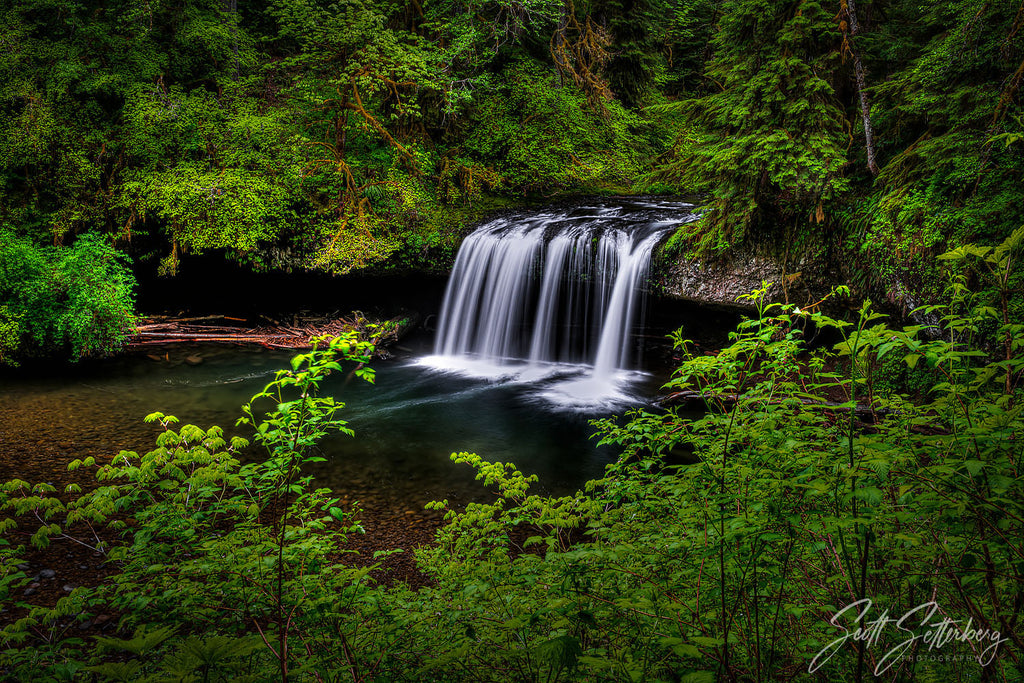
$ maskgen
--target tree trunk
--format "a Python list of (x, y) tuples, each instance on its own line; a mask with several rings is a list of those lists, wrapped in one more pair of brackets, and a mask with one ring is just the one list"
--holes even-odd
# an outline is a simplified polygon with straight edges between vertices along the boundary
[(233, 43), (232, 49), (233, 53), (234, 69), (233, 80), (237, 82), (239, 79), (239, 57), (238, 24), (237, 0), (224, 0), (224, 10), (229, 14), (230, 27)]
[(870, 102), (867, 90), (865, 73), (860, 53), (855, 44), (855, 38), (859, 32), (859, 25), (856, 12), (855, 0), (842, 0), (842, 7), (847, 18), (849, 32), (845, 39), (854, 63), (855, 77), (859, 98), (865, 136), (865, 143), (868, 169), (874, 177), (880, 173), (877, 164), (873, 129), (870, 114)]

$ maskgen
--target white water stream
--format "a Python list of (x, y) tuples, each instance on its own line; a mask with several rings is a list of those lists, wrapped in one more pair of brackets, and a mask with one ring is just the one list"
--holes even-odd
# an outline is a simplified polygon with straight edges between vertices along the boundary
[(538, 396), (563, 407), (589, 409), (630, 400), (629, 390), (637, 363), (634, 337), (643, 305), (644, 287), (653, 249), (668, 232), (694, 218), (689, 204), (653, 201), (631, 206), (585, 207), (498, 219), (480, 227), (464, 241), (449, 280), (440, 317), (434, 353), (421, 362), (434, 368), (504, 381), (536, 383)]

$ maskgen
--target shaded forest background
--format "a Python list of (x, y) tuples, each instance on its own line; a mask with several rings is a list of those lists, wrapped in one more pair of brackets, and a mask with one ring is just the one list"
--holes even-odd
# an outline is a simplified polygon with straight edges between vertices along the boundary
[[(1024, 131), (1019, 92), (1024, 73), (1024, 4), (1009, 0), (831, 2), (734, 0), (524, 0), (351, 2), (206, 0), (201, 2), (20, 0), (4, 2), (0, 25), (0, 300), (7, 304), (0, 329), (14, 329), (31, 309), (24, 292), (60, 285), (10, 264), (33, 250), (72, 245), (83, 235), (99, 235), (81, 260), (98, 264), (93, 281), (108, 282), (117, 257), (105, 244), (172, 275), (186, 253), (216, 252), (257, 269), (444, 268), (463, 231), (481, 212), (526, 200), (595, 193), (704, 193), (707, 211), (672, 242), (675, 252), (721, 259), (739, 247), (773, 248), (838, 264), (850, 285), (885, 296), (928, 301), (943, 285), (931, 257), (964, 242), (996, 243), (1024, 222), (1022, 194)], [(44, 249), (36, 257), (52, 272), (68, 254)], [(108, 296), (119, 311), (123, 288)]]

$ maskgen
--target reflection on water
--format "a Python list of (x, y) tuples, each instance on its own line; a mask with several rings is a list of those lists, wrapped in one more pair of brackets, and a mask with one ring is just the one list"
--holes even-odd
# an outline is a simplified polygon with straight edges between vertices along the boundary
[[(375, 386), (343, 372), (332, 377), (322, 389), (347, 404), (341, 415), (355, 432), (355, 437), (333, 435), (320, 445), (327, 460), (314, 470), (317, 482), (370, 504), (382, 504), (393, 510), (420, 510), (427, 501), (443, 498), (458, 501), (484, 498), (484, 488), (473, 481), (473, 471), (449, 462), (450, 452), (472, 451), (489, 460), (514, 463), (526, 473), (539, 475), (538, 491), (566, 494), (601, 473), (614, 454), (596, 446), (588, 420), (596, 415), (555, 410), (537, 395), (545, 389), (545, 378), (515, 375), (482, 378), (468, 373), (441, 372), (411, 361), (378, 362)], [(292, 353), (238, 348), (180, 347), (98, 363), (53, 377), (8, 377), (0, 387), (0, 465), (4, 477), (56, 478), (70, 459), (92, 455), (104, 461), (122, 449), (148, 451), (159, 428), (142, 422), (144, 416), (156, 410), (205, 427), (218, 424), (230, 434), (245, 433), (233, 425), (240, 415), (239, 407), (271, 380), (276, 370), (287, 366)], [(563, 377), (573, 369), (553, 367), (547, 377)]]

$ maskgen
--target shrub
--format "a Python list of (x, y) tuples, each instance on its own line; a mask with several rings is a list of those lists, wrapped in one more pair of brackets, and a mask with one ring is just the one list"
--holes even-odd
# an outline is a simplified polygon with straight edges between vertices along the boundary
[(123, 256), (99, 236), (88, 234), (78, 238), (71, 247), (40, 247), (8, 230), (0, 229), (0, 340), (0, 357), (9, 362), (16, 357), (63, 356), (75, 360), (91, 356), (109, 355), (123, 345), (133, 322), (133, 276), (123, 262)]
[(0, 366), (7, 365), (17, 365), (14, 356), (18, 348), (20, 335), (20, 320), (21, 316), (13, 314), (6, 305), (0, 307)]

